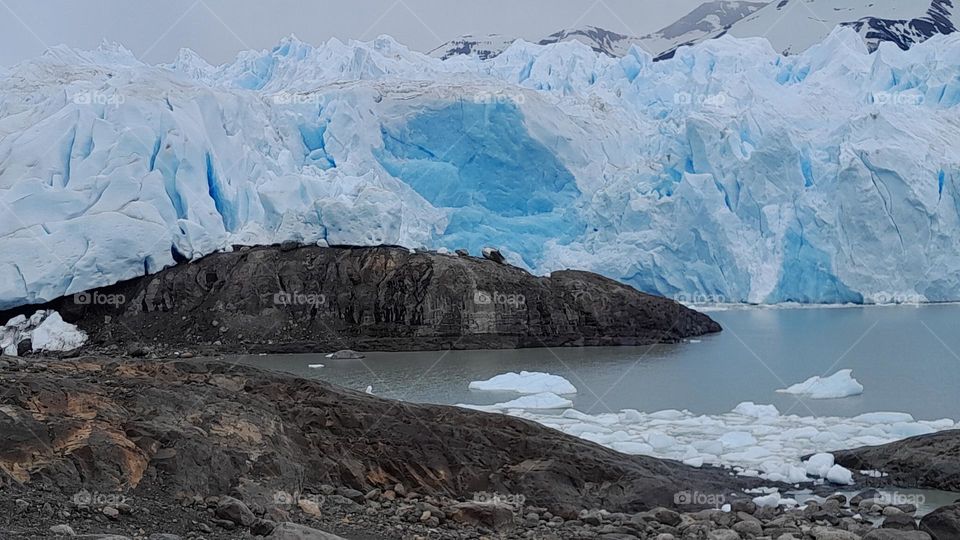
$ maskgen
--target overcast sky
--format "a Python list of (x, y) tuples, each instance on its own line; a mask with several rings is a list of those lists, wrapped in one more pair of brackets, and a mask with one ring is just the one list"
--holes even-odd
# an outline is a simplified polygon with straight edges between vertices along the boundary
[(94, 48), (104, 39), (122, 43), (145, 61), (156, 63), (172, 61), (181, 47), (192, 48), (213, 64), (230, 61), (242, 49), (266, 49), (291, 32), (304, 41), (320, 43), (330, 38), (369, 40), (385, 33), (416, 50), (427, 51), (459, 35), (496, 33), (535, 39), (572, 26), (593, 25), (628, 34), (643, 34), (658, 30), (701, 4), (700, 0), (312, 0), (0, 0), (0, 65), (8, 65), (40, 55), (47, 47), (59, 44), (88, 49)]

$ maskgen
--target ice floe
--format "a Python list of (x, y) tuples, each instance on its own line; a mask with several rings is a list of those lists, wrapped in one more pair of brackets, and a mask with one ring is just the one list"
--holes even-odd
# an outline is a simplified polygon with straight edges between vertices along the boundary
[[(856, 447), (883, 444), (914, 435), (955, 428), (958, 424), (949, 419), (932, 421), (916, 420), (909, 414), (881, 412), (865, 414), (851, 418), (802, 416), (780, 413), (775, 406), (744, 402), (728, 413), (716, 415), (700, 415), (687, 411), (670, 410), (648, 413), (630, 409), (615, 413), (589, 414), (573, 409), (568, 399), (552, 394), (538, 394), (491, 406), (460, 405), (476, 409), (504, 413), (533, 421), (628, 454), (640, 454), (680, 461), (693, 466), (713, 465), (730, 467), (742, 475), (789, 483), (821, 481), (842, 485), (852, 483), (852, 472), (835, 464), (831, 451)], [(802, 462), (802, 456), (812, 455), (812, 459)], [(546, 411), (560, 408), (564, 411)]]
[(573, 402), (563, 397), (551, 392), (544, 392), (523, 396), (507, 402), (484, 406), (462, 404), (457, 406), (478, 410), (489, 411), (518, 410), (520, 409), (529, 410), (540, 410), (563, 409), (572, 407)]
[(843, 398), (863, 394), (864, 387), (857, 380), (852, 377), (852, 370), (844, 369), (828, 377), (813, 376), (802, 383), (795, 384), (785, 389), (776, 390), (777, 392), (804, 396), (814, 399), (830, 399)]
[(511, 372), (495, 376), (487, 380), (471, 382), (469, 386), (470, 390), (512, 392), (523, 394), (538, 394), (542, 393), (565, 394), (573, 394), (577, 393), (576, 387), (563, 377), (546, 373), (522, 371), (519, 373)]

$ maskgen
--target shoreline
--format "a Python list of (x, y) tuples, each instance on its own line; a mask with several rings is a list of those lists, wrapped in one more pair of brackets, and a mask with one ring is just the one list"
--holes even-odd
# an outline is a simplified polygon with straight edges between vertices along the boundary
[[(628, 504), (624, 507), (589, 504), (590, 497), (569, 499), (583, 504), (555, 507), (551, 510), (541, 504), (563, 491), (555, 481), (530, 484), (522, 488), (520, 483), (497, 481), (500, 487), (488, 484), (484, 490), (475, 489), (469, 497), (452, 497), (438, 493), (430, 493), (410, 484), (412, 476), (401, 482), (380, 482), (381, 488), (359, 489), (345, 484), (337, 485), (301, 480), (301, 487), (289, 490), (290, 482), (277, 484), (264, 483), (263, 478), (250, 478), (246, 480), (228, 475), (229, 483), (202, 493), (171, 489), (168, 474), (179, 474), (163, 463), (177, 457), (162, 449), (168, 445), (177, 446), (178, 437), (154, 446), (154, 436), (144, 434), (143, 429), (156, 419), (144, 419), (124, 422), (127, 437), (136, 432), (135, 447), (155, 456), (148, 459), (138, 486), (132, 489), (109, 490), (103, 487), (57, 482), (57, 486), (72, 486), (58, 494), (48, 488), (36, 489), (39, 485), (28, 479), (36, 476), (39, 463), (35, 461), (24, 487), (17, 481), (10, 482), (10, 471), (25, 470), (12, 467), (9, 461), (3, 463), (7, 481), (0, 481), (15, 497), (6, 497), (6, 529), (26, 530), (28, 522), (34, 524), (27, 537), (43, 533), (42, 527), (69, 525), (85, 532), (110, 532), (129, 535), (129, 531), (149, 525), (156, 528), (146, 533), (186, 534), (197, 533), (206, 538), (236, 538), (239, 531), (244, 530), (265, 532), (272, 522), (274, 527), (287, 520), (344, 534), (348, 538), (478, 538), (491, 534), (504, 538), (607, 538), (611, 539), (650, 538), (670, 534), (679, 539), (692, 532), (737, 531), (752, 534), (769, 530), (785, 534), (796, 532), (801, 535), (815, 527), (865, 533), (872, 529), (871, 520), (894, 519), (905, 525), (916, 520), (917, 507), (872, 498), (869, 503), (850, 506), (846, 500), (837, 497), (801, 508), (795, 507), (757, 508), (756, 497), (762, 496), (762, 492), (743, 493), (744, 497), (734, 498), (724, 493), (731, 489), (736, 492), (749, 486), (776, 485), (775, 482), (753, 480), (724, 474), (726, 488), (720, 491), (715, 488), (683, 488), (681, 483), (673, 483), (672, 493), (653, 492), (643, 489), (632, 493), (636, 496), (644, 493), (653, 497), (645, 509), (623, 499), (621, 503), (613, 503), (614, 499), (593, 499), (608, 500), (608, 504)], [(283, 407), (300, 407), (303, 399), (315, 400), (328, 392), (332, 396), (342, 395), (348, 402), (336, 405), (339, 415), (347, 414), (368, 401), (379, 411), (377, 418), (382, 417), (384, 408), (402, 411), (436, 411), (438, 422), (427, 430), (450, 430), (464, 423), (481, 422), (491, 427), (525, 421), (511, 419), (504, 415), (491, 415), (443, 406), (429, 406), (389, 401), (322, 383), (309, 381), (288, 375), (268, 372), (244, 366), (229, 366), (221, 362), (202, 359), (153, 361), (139, 360), (122, 361), (90, 357), (67, 360), (43, 359), (20, 363), (4, 357), (0, 377), (9, 387), (36, 394), (34, 398), (6, 391), (0, 394), (2, 417), (8, 417), (11, 405), (41, 406), (47, 419), (37, 424), (37, 434), (74, 417), (97, 430), (97, 422), (115, 422), (112, 402), (125, 403), (124, 407), (162, 407), (166, 410), (175, 410), (172, 404), (154, 403), (149, 396), (161, 390), (169, 398), (178, 394), (170, 394), (165, 388), (179, 392), (197, 392), (208, 415), (239, 414), (251, 405), (243, 405), (237, 410), (231, 402), (244, 403), (252, 385), (277, 394)], [(217, 437), (249, 452), (270, 440), (270, 445), (278, 444), (273, 435), (267, 436), (257, 417), (243, 416), (229, 422), (206, 419), (206, 435), (201, 437), (186, 435), (198, 445), (214, 444), (207, 438)], [(658, 468), (666, 465), (669, 471), (689, 471), (694, 477), (712, 478), (712, 471), (685, 468), (678, 463), (637, 456), (609, 453), (625, 463), (644, 463)], [(566, 436), (548, 446), (550, 453), (560, 450), (566, 445), (573, 444), (583, 449), (576, 452), (578, 467), (582, 467), (592, 452), (613, 452), (585, 441)], [(220, 509), (226, 496), (240, 498), (255, 516), (253, 520), (244, 517), (247, 512), (239, 512), (240, 522), (231, 523)], [(396, 439), (396, 431), (389, 430), (392, 436), (376, 444), (415, 444), (410, 449), (425, 445), (424, 452), (437, 452), (436, 441), (423, 440), (418, 442)], [(559, 432), (527, 424), (533, 431), (523, 437), (525, 447), (537, 440), (533, 433), (548, 435)], [(484, 441), (475, 451), (488, 452), (508, 442), (484, 436)], [(584, 477), (588, 483), (598, 482), (602, 479), (591, 475), (611, 473), (604, 470), (613, 461)], [(75, 495), (85, 489), (90, 491), (92, 504), (83, 504), (86, 499), (76, 500)], [(808, 486), (825, 497), (840, 489)], [(189, 475), (214, 474), (210, 479), (223, 477), (223, 473), (196, 469)], [(315, 433), (314, 421), (300, 425), (304, 435)], [(57, 402), (52, 391), (73, 396), (68, 402)], [(277, 493), (300, 493), (294, 506), (286, 496), (278, 497)], [(385, 457), (397, 453), (392, 451), (382, 455), (386, 462), (373, 461), (379, 469), (394, 459)], [(117, 502), (117, 495), (131, 494), (134, 503)], [(100, 396), (94, 403), (81, 396), (89, 390)], [(107, 451), (119, 440), (100, 448), (99, 453), (109, 457), (114, 451)], [(189, 516), (187, 523), (171, 525), (174, 516)], [(696, 505), (722, 508), (718, 509), (685, 508), (690, 500)], [(96, 386), (84, 391), (84, 381), (97, 381)], [(75, 401), (88, 404), (76, 410), (69, 403)], [(248, 439), (256, 434), (261, 442), (254, 446)], [(257, 428), (243, 428), (244, 423), (256, 422)], [(350, 463), (354, 458), (343, 457), (336, 463)], [(387, 494), (395, 483), (407, 484)], [(91, 421), (85, 410), (98, 411)], [(349, 426), (353, 421), (338, 420), (338, 425)], [(383, 533), (363, 535), (358, 533), (379, 530)], [(103, 476), (93, 473), (90, 478), (103, 480)], [(546, 492), (530, 489), (540, 484)], [(46, 385), (59, 380), (57, 389)], [(320, 513), (316, 515), (312, 502), (317, 503)], [(94, 444), (88, 433), (85, 444)], [(408, 435), (415, 438), (414, 432), (424, 432), (419, 428)], [(788, 486), (783, 485), (780, 491), (789, 492)], [(454, 415), (463, 420), (455, 421), (448, 415)], [(129, 457), (116, 463), (129, 463)], [(212, 399), (221, 400), (213, 407)], [(366, 422), (357, 417), (361, 427)], [(398, 497), (398, 491), (409, 494)], [(321, 394), (308, 399), (319, 390)], [(214, 466), (215, 460), (204, 466)], [(184, 486), (196, 481), (192, 478)], [(55, 413), (61, 420), (54, 421)], [(446, 439), (449, 445), (455, 439)], [(20, 448), (21, 455), (28, 450)], [(500, 469), (502, 475), (509, 469)], [(150, 474), (151, 467), (158, 469)], [(845, 487), (846, 492), (855, 488)]]

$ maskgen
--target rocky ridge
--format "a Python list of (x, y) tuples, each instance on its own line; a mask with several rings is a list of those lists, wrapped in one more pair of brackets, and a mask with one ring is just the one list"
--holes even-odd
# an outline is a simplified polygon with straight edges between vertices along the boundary
[(91, 347), (109, 353), (159, 348), (163, 350), (208, 348), (221, 352), (308, 352), (341, 350), (417, 350), (622, 345), (640, 345), (676, 341), (722, 329), (712, 319), (669, 299), (649, 295), (594, 273), (566, 270), (541, 278), (502, 262), (493, 250), (487, 258), (415, 251), (397, 247), (328, 247), (285, 245), (241, 249), (212, 255), (124, 283), (71, 296), (46, 304), (89, 335)]

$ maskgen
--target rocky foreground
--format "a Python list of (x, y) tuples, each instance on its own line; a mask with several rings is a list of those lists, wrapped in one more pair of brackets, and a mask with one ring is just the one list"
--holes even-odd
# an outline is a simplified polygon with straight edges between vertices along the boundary
[[(88, 357), (67, 360), (0, 358), (0, 526), (0, 538), (80, 537), (119, 540), (123, 538), (269, 538), (274, 539), (503, 538), (702, 539), (947, 540), (960, 507), (944, 509), (918, 522), (913, 507), (889, 505), (866, 494), (851, 502), (840, 496), (796, 510), (761, 508), (742, 491), (758, 484), (722, 470), (690, 468), (674, 462), (622, 454), (517, 418), (448, 407), (395, 402), (297, 377), (214, 361), (119, 361)], [(728, 505), (727, 511), (703, 507)]]
[[(649, 295), (591, 272), (559, 271), (548, 277), (538, 277), (502, 262), (494, 251), (489, 258), (421, 252), (394, 247), (267, 246), (219, 253), (115, 286), (66, 297), (41, 307), (55, 310), (90, 335), (92, 349), (103, 352), (205, 350), (221, 352), (309, 352), (342, 350), (416, 350), (617, 345), (638, 345), (668, 342), (722, 330), (716, 322), (671, 300)], [(15, 313), (0, 314), (2, 320)], [(37, 306), (24, 312), (28, 317)]]

